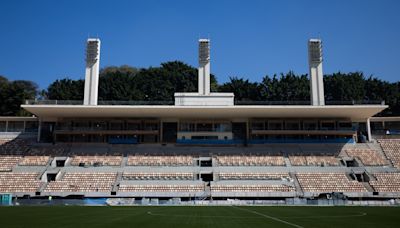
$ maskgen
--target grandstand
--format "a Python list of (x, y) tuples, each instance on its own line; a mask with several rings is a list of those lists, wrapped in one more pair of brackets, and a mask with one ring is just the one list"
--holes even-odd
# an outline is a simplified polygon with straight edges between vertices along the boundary
[(309, 40), (309, 56), (311, 80), (311, 102), (293, 104), (283, 103), (247, 104), (235, 102), (233, 93), (210, 93), (209, 39), (199, 40), (199, 93), (176, 93), (174, 105), (148, 102), (102, 102), (98, 104), (97, 91), (100, 39), (89, 39), (84, 101), (28, 101), (21, 106), (35, 117), (1, 117), (0, 152), (0, 193), (8, 193), (15, 197), (34, 200), (53, 198), (65, 200), (70, 199), (105, 198), (120, 201), (131, 199), (130, 204), (151, 204), (197, 202), (207, 203), (222, 202), (268, 203), (272, 202), (305, 204), (319, 200), (341, 202), (360, 201), (389, 202), (400, 197), (400, 140), (393, 136), (389, 138), (379, 137), (371, 126), (371, 117), (388, 107), (384, 103), (368, 104), (355, 103), (347, 104), (325, 104), (323, 91), (321, 40)]

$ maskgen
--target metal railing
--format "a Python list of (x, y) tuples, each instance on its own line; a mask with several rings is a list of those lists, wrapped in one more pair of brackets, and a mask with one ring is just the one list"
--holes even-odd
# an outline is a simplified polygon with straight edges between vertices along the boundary
[[(311, 105), (311, 101), (245, 101), (241, 101), (235, 100), (235, 105)], [(325, 101), (326, 106), (327, 105), (385, 105), (385, 101), (371, 100), (352, 100), (348, 101)]]
[[(170, 100), (162, 101), (136, 101), (132, 100), (128, 101), (110, 100), (104, 101), (106, 100), (99, 100), (97, 105), (174, 105), (174, 101)], [(311, 101), (255, 101), (239, 100), (235, 100), (234, 104), (237, 105), (311, 105)], [(83, 105), (83, 100), (26, 100), (25, 104), (28, 105)], [(353, 100), (349, 101), (325, 101), (325, 105), (385, 105), (385, 101), (371, 100)]]
[[(109, 101), (99, 100), (97, 105), (173, 105), (175, 101), (123, 101), (111, 100)], [(81, 100), (26, 100), (25, 104), (28, 105), (83, 105), (83, 101)]]

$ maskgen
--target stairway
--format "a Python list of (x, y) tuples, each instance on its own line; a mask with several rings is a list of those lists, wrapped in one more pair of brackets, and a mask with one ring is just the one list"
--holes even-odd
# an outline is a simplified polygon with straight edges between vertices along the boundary
[(366, 189), (370, 192), (374, 192), (375, 191), (369, 183), (370, 182), (362, 182), (362, 183)]
[(205, 186), (205, 190), (203, 195), (196, 198), (196, 200), (203, 201), (207, 199), (207, 198), (211, 198), (211, 191), (210, 186)]
[(302, 196), (304, 193), (298, 180), (295, 174), (296, 173), (290, 172), (289, 175), (293, 180), (293, 182), (296, 188), (296, 190), (299, 194), (299, 196)]
[(112, 190), (110, 191), (114, 192), (117, 192), (119, 188), (119, 185), (122, 179), (122, 172), (118, 172), (117, 175), (115, 182), (113, 183)]
[(285, 160), (286, 167), (291, 167), (292, 166), (288, 157), (284, 157), (284, 162)]
[(394, 166), (391, 160), (387, 157), (382, 148), (380, 144), (376, 142), (374, 143), (368, 143), (369, 148), (374, 150), (381, 154), (389, 163), (392, 166)]

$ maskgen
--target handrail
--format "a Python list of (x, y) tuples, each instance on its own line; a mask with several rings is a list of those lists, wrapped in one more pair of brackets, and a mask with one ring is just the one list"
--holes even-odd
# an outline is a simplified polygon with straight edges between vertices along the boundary
[[(99, 100), (97, 105), (174, 105), (174, 101), (170, 100), (158, 101), (148, 101), (138, 100), (140, 101), (132, 100), (127, 101), (113, 100)], [(240, 100), (236, 100), (234, 105), (311, 105), (311, 101), (258, 101)], [(28, 105), (83, 105), (83, 100), (26, 100), (25, 104)], [(325, 105), (385, 105), (385, 101), (371, 100), (352, 100), (348, 101), (325, 101)]]

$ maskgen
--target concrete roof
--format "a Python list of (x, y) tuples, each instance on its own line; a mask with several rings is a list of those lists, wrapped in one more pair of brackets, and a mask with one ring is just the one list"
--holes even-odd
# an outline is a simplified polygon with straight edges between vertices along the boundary
[(387, 108), (387, 105), (330, 105), (322, 106), (300, 105), (272, 105), (268, 106), (258, 105), (217, 106), (184, 106), (162, 105), (99, 105), (95, 106), (77, 105), (21, 105), (21, 107), (34, 114), (39, 117), (98, 117), (102, 118), (106, 117), (157, 118), (207, 118), (211, 119), (220, 118), (311, 118), (349, 118), (355, 121), (363, 121)]

